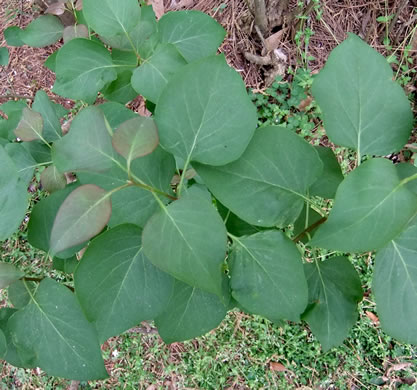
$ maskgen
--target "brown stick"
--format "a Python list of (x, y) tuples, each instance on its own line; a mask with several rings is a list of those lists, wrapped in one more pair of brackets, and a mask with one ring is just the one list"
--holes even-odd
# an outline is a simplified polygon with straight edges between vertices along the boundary
[(258, 26), (262, 33), (266, 32), (268, 28), (268, 21), (267, 17), (266, 10), (265, 0), (254, 0), (254, 4), (255, 24)]
[(308, 227), (302, 232), (293, 239), (292, 240), (293, 242), (297, 242), (306, 234), (310, 232), (316, 228), (320, 225), (324, 223), (327, 219), (327, 217), (322, 217), (322, 218), (313, 224)]

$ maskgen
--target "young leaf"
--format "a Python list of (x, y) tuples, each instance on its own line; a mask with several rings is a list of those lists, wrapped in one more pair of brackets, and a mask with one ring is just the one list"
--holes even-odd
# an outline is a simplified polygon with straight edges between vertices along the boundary
[(112, 142), (114, 149), (127, 160), (128, 166), (130, 166), (131, 161), (135, 159), (152, 153), (158, 145), (159, 142), (157, 129), (154, 120), (151, 118), (138, 116), (135, 118), (127, 121), (121, 124), (113, 135)]
[(318, 338), (325, 352), (333, 347), (340, 345), (347, 336), (349, 331), (356, 321), (358, 315), (357, 308), (357, 304), (362, 298), (363, 293), (359, 277), (355, 269), (346, 257), (336, 257), (328, 260), (317, 262), (314, 264), (305, 264), (304, 268), (307, 279), (309, 291), (309, 301), (310, 305), (303, 315), (303, 319), (307, 321), (313, 333)]
[(403, 232), (377, 253), (375, 263), (375, 268), (372, 288), (377, 306), (377, 311), (382, 327), (388, 334), (405, 343), (417, 344), (417, 337), (415, 324), (417, 323), (417, 309), (416, 305), (417, 299), (417, 245), (416, 241), (417, 227), (417, 218), (414, 218)]
[(7, 47), (0, 47), (0, 66), (7, 66), (9, 62), (9, 51)]
[(7, 341), (5, 336), (2, 330), (0, 328), (0, 359), (4, 359), (7, 354)]
[(42, 185), (43, 189), (50, 193), (56, 192), (65, 188), (67, 184), (66, 178), (64, 174), (60, 173), (54, 165), (51, 165), (44, 170), (41, 174), (40, 180)]
[(161, 336), (165, 343), (170, 343), (183, 341), (200, 336), (217, 327), (224, 318), (227, 312), (226, 308), (221, 301), (218, 296), (201, 290), (176, 280), (174, 286), (174, 290), (166, 308), (164, 312), (155, 319), (155, 323)]
[[(125, 223), (131, 223), (143, 227), (149, 219), (159, 207), (153, 195), (150, 191), (137, 187), (129, 187), (114, 193), (111, 198), (112, 202), (112, 215), (108, 225), (112, 227)], [(170, 183), (175, 171), (175, 161), (172, 155), (166, 153), (163, 149), (158, 147), (154, 152), (139, 159), (134, 160), (131, 165), (131, 170), (135, 177), (139, 179), (146, 184), (159, 190), (167, 193), (171, 192)], [(79, 173), (78, 177), (82, 184), (95, 184), (109, 191), (117, 187), (124, 185), (128, 179), (127, 171), (122, 170), (118, 164), (113, 164), (111, 170), (105, 173)], [(115, 158), (124, 166), (127, 163), (120, 157)]]
[(153, 319), (163, 311), (172, 292), (174, 279), (152, 265), (144, 255), (141, 243), (141, 229), (134, 225), (125, 224), (119, 226), (104, 233), (92, 242), (85, 253), (74, 275), (75, 286), (80, 304), (89, 320), (94, 323), (98, 331), (99, 340), (103, 342), (108, 338), (119, 334), (145, 320)]
[(138, 94), (136, 92), (132, 87), (131, 82), (132, 72), (129, 70), (122, 73), (118, 73), (117, 79), (112, 82), (105, 88), (101, 91), (106, 99), (111, 101), (120, 103), (125, 104), (132, 100), (136, 98)]
[(193, 286), (222, 296), (222, 265), (226, 254), (227, 236), (223, 222), (215, 209), (206, 196), (202, 195), (200, 189), (192, 187), (180, 199), (163, 208), (152, 217), (145, 226), (142, 237), (145, 254), (154, 265), (178, 279)]
[(20, 35), (22, 31), (18, 26), (13, 26), (6, 28), (4, 31), (4, 37), (6, 41), (8, 46), (16, 47), (20, 47), (24, 45), (25, 44), (22, 40), (20, 36)]
[(73, 120), (68, 134), (60, 140), (54, 143), (52, 150), (52, 157), (55, 165), (60, 172), (83, 171), (93, 171), (100, 172), (108, 170), (113, 166), (113, 148), (111, 142), (111, 137), (106, 120), (102, 111), (97, 106), (90, 106), (81, 111)]
[(160, 142), (163, 148), (186, 161), (197, 161), (205, 164), (216, 165), (223, 165), (235, 160), (243, 153), (254, 133), (256, 126), (256, 111), (246, 92), (245, 87), (239, 75), (227, 65), (224, 56), (213, 56), (186, 66), (171, 79), (159, 98), (155, 116), (160, 138)]
[(17, 347), (21, 347), (27, 350), (32, 350), (36, 355), (35, 364), (45, 371), (48, 375), (57, 376), (69, 379), (87, 381), (85, 380), (102, 379), (108, 377), (105, 369), (96, 332), (93, 325), (87, 321), (73, 293), (66, 287), (50, 279), (46, 279), (41, 282), (34, 295), (31, 295), (31, 302), (25, 307), (17, 312), (9, 319), (8, 324), (13, 340)]
[(316, 149), (323, 164), (323, 170), (322, 174), (315, 183), (311, 186), (309, 190), (309, 194), (313, 196), (319, 196), (328, 199), (333, 199), (336, 193), (339, 184), (343, 181), (344, 177), (337, 159), (333, 152), (330, 148), (326, 147), (316, 146), (315, 149)]
[(378, 158), (367, 161), (348, 175), (340, 185), (337, 192), (334, 205), (331, 211), (327, 222), (320, 226), (311, 242), (312, 246), (347, 252), (360, 252), (369, 251), (381, 248), (402, 231), (417, 210), (417, 196), (411, 192), (401, 183), (394, 166), (389, 160)]
[(132, 30), (138, 23), (140, 16), (140, 8), (138, 2), (135, 0), (123, 0), (123, 2), (115, 2), (112, 0), (83, 0), (83, 14), (88, 23), (89, 26), (99, 34), (105, 37), (112, 37), (121, 33), (126, 34)]
[(25, 107), (22, 113), (22, 117), (17, 127), (14, 132), (17, 137), (24, 141), (43, 140), (42, 134), (43, 130), (43, 120), (42, 115), (34, 111), (29, 108)]
[(156, 47), (155, 52), (140, 65), (134, 72), (132, 78), (132, 85), (135, 90), (146, 98), (155, 103), (158, 102), (159, 96), (171, 77), (184, 66), (188, 63), (185, 60), (174, 45), (170, 44), (162, 44)]
[(79, 187), (72, 192), (65, 200), (60, 207), (57, 214), (52, 228), (50, 242), (50, 253), (53, 255), (89, 240), (100, 232), (106, 225), (110, 218), (112, 207), (110, 197), (107, 191), (95, 185), (88, 184)]
[(161, 41), (174, 44), (187, 62), (191, 62), (216, 54), (216, 53), (226, 34), (226, 32), (221, 25), (212, 18), (202, 12), (193, 10), (191, 11), (184, 11), (168, 12), (159, 20), (158, 27)]
[(61, 38), (63, 33), (64, 27), (59, 18), (55, 16), (51, 15), (41, 15), (30, 23), (25, 29), (20, 31), (19, 38), (27, 45), (34, 47), (42, 47), (50, 45), (56, 42)]
[[(193, 166), (215, 197), (240, 218), (251, 224), (265, 227), (278, 226), (284, 227), (294, 222), (301, 212), (310, 185), (316, 181), (323, 168), (321, 160), (314, 148), (296, 134), (282, 127), (269, 126), (257, 130), (252, 140), (243, 155), (236, 161), (220, 167), (215, 167), (194, 163)], [(302, 159), (294, 159), (294, 155), (303, 155)]]
[(89, 33), (88, 28), (86, 25), (82, 24), (75, 24), (77, 25), (66, 26), (63, 32), (63, 37), (64, 43), (66, 43), (76, 38), (87, 38), (89, 37)]
[(8, 143), (5, 147), (6, 151), (13, 161), (17, 169), (19, 175), (21, 179), (24, 183), (27, 188), (33, 178), (34, 171), (37, 163), (30, 154), (21, 143)]
[[(64, 201), (73, 190), (79, 186), (78, 182), (70, 185), (63, 190), (55, 192), (49, 196), (36, 203), (32, 210), (28, 226), (28, 240), (31, 245), (46, 252), (50, 252), (50, 243), (51, 231), (58, 211)], [(78, 251), (82, 249), (84, 245), (81, 245), (60, 253), (56, 255), (61, 258), (67, 258), (72, 256)]]
[(75, 38), (63, 46), (59, 51), (56, 58), (56, 81), (52, 91), (66, 98), (84, 100), (88, 103), (92, 103), (96, 100), (97, 94), (104, 86), (117, 78), (117, 73), (111, 59), (111, 55), (105, 47), (94, 41), (81, 38)]
[(408, 140), (412, 127), (413, 117), (409, 102), (401, 86), (393, 81), (393, 72), (385, 58), (354, 34), (349, 34), (348, 38), (331, 53), (325, 67), (315, 79), (312, 88), (312, 92), (323, 113), (324, 125), (329, 138), (336, 144), (355, 149), (360, 156), (368, 154), (379, 155), (384, 155), (400, 150)]
[(0, 145), (0, 218), (1, 222), (0, 227), (0, 242), (8, 238), (17, 230), (25, 215), (28, 204), (28, 197), (25, 183), (21, 180), (17, 169), (12, 160), (6, 152), (4, 148)]
[(273, 321), (284, 319), (298, 321), (307, 304), (308, 292), (300, 253), (295, 245), (280, 231), (266, 231), (249, 236), (233, 239), (233, 248), (229, 256), (232, 296), (247, 310), (252, 313), (261, 315)]
[(42, 115), (43, 121), (43, 132), (42, 134), (43, 138), (49, 142), (55, 141), (61, 138), (62, 134), (61, 126), (60, 122), (59, 117), (55, 108), (55, 104), (51, 102), (47, 94), (44, 91), (40, 90), (35, 94), (35, 100), (32, 106), (32, 109)]
[(9, 263), (0, 262), (0, 289), (6, 288), (7, 287), (24, 276), (24, 272), (23, 272), (19, 270), (13, 265)]

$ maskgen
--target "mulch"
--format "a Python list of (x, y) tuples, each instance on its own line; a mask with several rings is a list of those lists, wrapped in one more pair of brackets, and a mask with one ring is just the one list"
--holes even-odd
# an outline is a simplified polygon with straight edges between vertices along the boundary
[[(300, 40), (296, 43), (294, 26), (300, 27), (299, 19), (295, 18), (288, 24), (284, 17), (281, 25), (274, 26), (273, 30), (265, 34), (264, 38), (281, 31), (277, 47), (287, 56), (287, 68), (295, 69), (300, 63), (300, 50), (306, 50), (310, 58), (305, 65), (314, 73), (322, 68), (331, 50), (347, 37), (347, 32), (352, 32), (364, 39), (373, 47), (385, 55), (395, 52), (401, 62), (403, 51), (410, 49), (409, 55), (414, 61), (409, 67), (416, 69), (417, 45), (417, 0), (345, 0), (341, 1), (325, 0), (310, 9), (301, 29), (314, 32), (307, 43), (301, 33)], [(224, 53), (229, 64), (239, 72), (248, 87), (261, 91), (265, 86), (265, 80), (269, 70), (267, 66), (261, 66), (250, 62), (245, 59), (244, 53), (261, 55), (263, 47), (260, 36), (256, 33), (252, 15), (247, 6), (248, 0), (164, 0), (165, 12), (175, 9), (197, 9), (208, 13), (220, 22), (228, 32), (227, 36), (220, 50)], [(44, 48), (16, 47), (10, 48), (10, 62), (8, 66), (0, 69), (0, 95), (13, 94), (33, 97), (37, 90), (42, 89), (60, 103), (70, 109), (72, 102), (49, 93), (56, 76), (42, 65), (47, 57), (61, 45), (60, 43)], [(41, 9), (31, 0), (2, 0), (0, 4), (0, 46), (6, 45), (3, 34), (4, 29), (12, 25), (23, 27), (41, 13)], [(389, 53), (383, 43), (387, 30), (393, 48)], [(295, 14), (298, 0), (288, 0), (288, 10)], [(386, 15), (395, 16), (387, 23), (381, 23), (376, 20)], [(410, 82), (409, 89), (415, 89), (415, 76)], [(266, 0), (268, 5), (274, 6), (277, 0)], [(306, 5), (302, 12), (309, 8), (306, 0)], [(268, 12), (272, 13), (276, 10), (271, 8)], [(0, 103), (7, 100), (0, 98)], [(394, 71), (398, 65), (393, 64)]]

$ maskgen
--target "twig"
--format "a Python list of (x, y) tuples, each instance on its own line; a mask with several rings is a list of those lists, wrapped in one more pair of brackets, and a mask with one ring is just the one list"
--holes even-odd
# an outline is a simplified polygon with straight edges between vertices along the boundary
[(250, 12), (253, 16), (255, 16), (254, 11), (252, 8), (252, 7), (249, 0), (244, 0), (247, 7)]
[(270, 56), (268, 55), (263, 57), (258, 55), (247, 52), (245, 52), (244, 55), (245, 57), (248, 61), (261, 66), (271, 65), (272, 61)]
[(32, 96), (28, 96), (16, 94), (6, 94), (4, 95), (0, 95), (0, 99), (21, 99), (34, 100), (34, 97)]
[(268, 28), (268, 21), (266, 13), (266, 9), (265, 0), (254, 0), (255, 25), (258, 26), (262, 33), (266, 32)]
[(399, 17), (404, 7), (407, 5), (408, 1), (409, 0), (403, 0), (399, 6), (398, 9), (390, 23), (389, 28), (388, 26), (387, 36), (389, 36), (398, 20)]
[(310, 232), (322, 224), (327, 220), (327, 217), (323, 217), (308, 227), (302, 232), (293, 239), (292, 240), (293, 242), (297, 242), (306, 234)]

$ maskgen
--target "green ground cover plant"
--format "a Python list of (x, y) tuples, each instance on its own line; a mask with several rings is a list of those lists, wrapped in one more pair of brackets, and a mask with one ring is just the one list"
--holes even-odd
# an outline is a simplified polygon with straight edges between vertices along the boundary
[[(16, 367), (41, 367), (48, 375), (84, 381), (107, 377), (99, 345), (143, 321), (153, 319), (162, 339), (168, 343), (192, 339), (220, 325), (229, 310), (236, 309), (265, 317), (273, 323), (306, 321), (325, 351), (342, 343), (358, 318), (357, 306), (363, 296), (360, 278), (347, 254), (377, 252), (372, 288), (383, 330), (404, 343), (416, 343), (416, 271), (415, 262), (416, 168), (409, 164), (394, 165), (381, 156), (401, 150), (410, 137), (414, 118), (406, 95), (393, 80), (389, 63), (353, 33), (332, 52), (325, 67), (314, 80), (311, 91), (322, 113), (326, 134), (333, 143), (357, 151), (357, 168), (345, 178), (331, 149), (312, 146), (296, 133), (297, 123), (288, 128), (269, 124), (257, 128), (258, 116), (240, 76), (216, 52), (226, 33), (211, 17), (196, 11), (169, 12), (157, 22), (151, 8), (131, 0), (115, 7), (112, 1), (84, 0), (82, 10), (74, 10), (78, 24), (66, 28), (52, 15), (41, 16), (23, 30), (13, 27), (4, 33), (9, 44), (42, 47), (64, 37), (65, 44), (45, 62), (57, 74), (53, 91), (63, 97), (82, 101), (83, 109), (73, 118), (69, 133), (64, 135), (59, 121), (67, 112), (49, 100), (45, 92), (38, 92), (31, 108), (19, 100), (0, 106), (9, 118), (0, 121), (0, 240), (5, 240), (15, 233), (27, 213), (28, 199), (27, 187), (36, 168), (43, 167), (40, 179), (49, 196), (39, 200), (32, 209), (28, 224), (28, 242), (45, 253), (57, 269), (73, 275), (73, 284), (51, 277), (35, 277), (5, 262), (0, 264), (0, 288), (7, 288), (11, 307), (0, 309), (0, 356)], [(153, 117), (141, 117), (123, 106), (140, 93), (147, 101)], [(322, 206), (323, 200), (334, 200), (329, 216)], [(108, 102), (94, 105), (99, 92)], [(76, 174), (76, 180), (67, 184), (67, 174)], [(87, 247), (80, 261), (79, 252)]]

